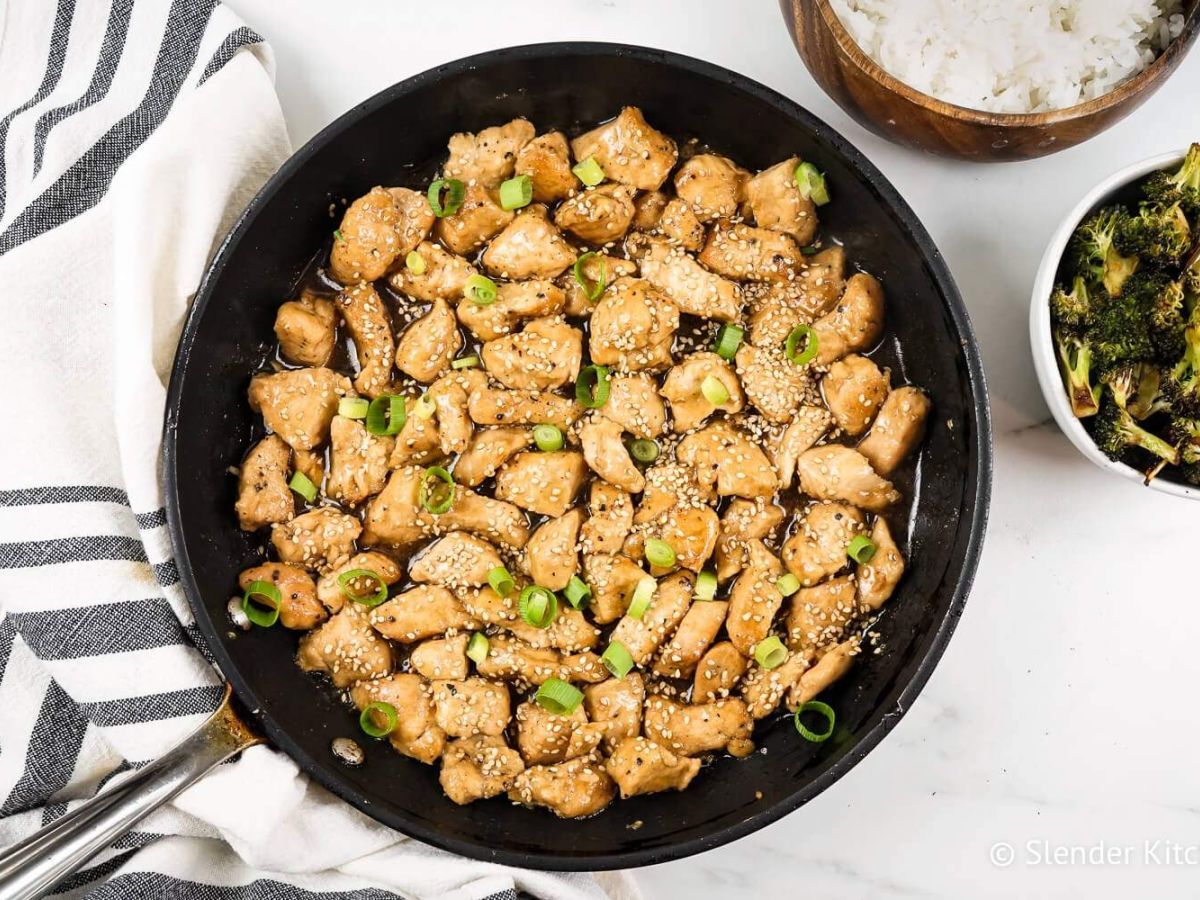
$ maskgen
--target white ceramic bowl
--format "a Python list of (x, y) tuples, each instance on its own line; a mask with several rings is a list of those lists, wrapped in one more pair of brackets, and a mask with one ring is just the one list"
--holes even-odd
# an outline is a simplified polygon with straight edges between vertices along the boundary
[[(1031, 349), (1040, 387), (1054, 419), (1073, 445), (1089, 460), (1102, 469), (1133, 481), (1144, 482), (1143, 473), (1123, 464), (1112, 461), (1096, 447), (1089, 435), (1072, 411), (1063, 385), (1052, 335), (1049, 308), (1049, 298), (1054, 286), (1060, 262), (1075, 228), (1094, 209), (1104, 205), (1123, 188), (1154, 171), (1180, 165), (1186, 151), (1160, 155), (1128, 166), (1114, 173), (1091, 190), (1065, 218), (1053, 236), (1045, 252), (1033, 286), (1030, 315)], [(1151, 482), (1148, 488), (1177, 496), (1200, 500), (1200, 488), (1186, 486), (1158, 478)]]

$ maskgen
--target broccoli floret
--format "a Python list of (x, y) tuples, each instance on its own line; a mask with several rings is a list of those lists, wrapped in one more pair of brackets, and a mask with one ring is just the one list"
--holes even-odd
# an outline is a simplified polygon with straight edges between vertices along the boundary
[(1155, 350), (1154, 357), (1165, 363), (1171, 363), (1179, 359), (1185, 348), (1184, 331), (1186, 324), (1186, 310), (1183, 286), (1164, 274), (1139, 271), (1126, 284), (1124, 294), (1117, 303), (1126, 304), (1128, 309), (1139, 310), (1138, 314), (1146, 317), (1148, 333)]
[(1110, 398), (1106, 398), (1095, 420), (1093, 435), (1097, 445), (1107, 456), (1117, 461), (1123, 461), (1127, 451), (1135, 447), (1140, 448), (1169, 463), (1176, 464), (1179, 459), (1179, 453), (1171, 444), (1141, 427), (1128, 412)]
[(1159, 413), (1169, 411), (1170, 405), (1161, 388), (1162, 382), (1162, 372), (1158, 365), (1143, 362), (1132, 364), (1129, 368), (1134, 387), (1126, 408), (1134, 418), (1140, 421)]
[(1155, 358), (1157, 349), (1151, 335), (1150, 315), (1145, 305), (1145, 291), (1138, 291), (1107, 300), (1094, 314), (1092, 327), (1088, 329), (1086, 336), (1093, 352), (1095, 361), (1101, 369), (1108, 369), (1123, 363), (1146, 360)]
[(1060, 362), (1060, 366), (1072, 409), (1077, 418), (1084, 418), (1094, 415), (1098, 410), (1098, 388), (1093, 386), (1092, 379), (1093, 354), (1089, 345), (1081, 338), (1075, 334), (1061, 329), (1055, 329), (1055, 339)]
[(1145, 194), (1150, 200), (1167, 205), (1179, 204), (1187, 214), (1194, 217), (1200, 214), (1200, 142), (1191, 146), (1180, 168), (1173, 172), (1156, 172), (1149, 177), (1144, 184)]
[(1087, 326), (1091, 319), (1093, 302), (1085, 279), (1077, 274), (1073, 281), (1072, 290), (1068, 293), (1063, 285), (1056, 286), (1050, 301), (1051, 314), (1055, 323), (1073, 328), (1082, 328)]
[(1135, 256), (1125, 256), (1116, 248), (1115, 241), (1117, 233), (1128, 219), (1128, 213), (1120, 207), (1109, 207), (1098, 212), (1078, 227), (1072, 239), (1072, 254), (1078, 272), (1102, 284), (1109, 297), (1120, 297), (1125, 282), (1139, 267), (1139, 259)]
[(1183, 417), (1173, 417), (1167, 433), (1168, 439), (1179, 449), (1180, 459), (1183, 464), (1195, 465), (1200, 463), (1200, 419)]
[(1193, 310), (1188, 324), (1184, 331), (1185, 348), (1179, 361), (1167, 372), (1162, 384), (1162, 391), (1170, 406), (1176, 414), (1187, 417), (1200, 417), (1200, 307)]
[(1172, 268), (1178, 266), (1191, 246), (1191, 229), (1184, 211), (1178, 203), (1142, 203), (1137, 215), (1122, 219), (1116, 233), (1116, 245), (1122, 253), (1140, 258), (1143, 264), (1159, 268)]

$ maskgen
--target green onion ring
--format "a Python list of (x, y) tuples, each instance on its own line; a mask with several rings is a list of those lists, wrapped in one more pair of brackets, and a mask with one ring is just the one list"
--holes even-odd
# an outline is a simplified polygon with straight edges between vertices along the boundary
[(426, 262), (422, 254), (414, 250), (407, 254), (405, 260), (405, 268), (414, 275), (420, 276), (426, 272), (427, 268)]
[(243, 595), (242, 608), (249, 620), (259, 627), (271, 627), (278, 621), (282, 604), (282, 594), (276, 585), (269, 581), (256, 580), (249, 584)]
[(506, 597), (512, 593), (516, 588), (515, 580), (506, 568), (503, 565), (492, 568), (487, 575), (487, 581), (495, 593), (501, 597)]
[(812, 163), (802, 162), (797, 167), (794, 174), (794, 182), (804, 197), (811, 200), (816, 206), (823, 206), (830, 202), (830, 196), (824, 175)]
[(582, 369), (576, 383), (576, 400), (584, 407), (593, 409), (602, 407), (607, 402), (611, 388), (609, 370), (606, 366), (590, 365)]
[[(370, 607), (375, 607), (387, 600), (388, 594), (388, 586), (381, 576), (373, 570), (362, 568), (348, 571), (339, 575), (337, 580), (342, 593), (349, 600)], [(350, 583), (358, 579), (373, 580), (377, 586), (372, 592), (365, 594), (359, 594), (354, 591)]]
[(660, 454), (660, 449), (658, 445), (655, 441), (648, 439), (636, 439), (630, 443), (628, 448), (631, 455), (635, 461), (647, 464), (654, 462)]
[(657, 582), (653, 577), (647, 576), (639, 581), (632, 594), (629, 606), (626, 611), (626, 615), (636, 619), (641, 619), (650, 607), (657, 588)]
[(451, 364), (451, 368), (455, 370), (460, 370), (477, 367), (481, 364), (478, 355), (471, 355), (454, 360)]
[(428, 420), (433, 417), (436, 412), (436, 402), (429, 394), (424, 394), (414, 402), (413, 415), (422, 420)]
[(555, 425), (546, 423), (535, 426), (533, 430), (534, 441), (539, 449), (544, 452), (552, 452), (562, 449), (564, 442), (563, 432)]
[(874, 556), (877, 550), (875, 543), (867, 536), (860, 534), (853, 538), (847, 548), (847, 555), (857, 563), (864, 565), (868, 564)]
[(729, 390), (722, 380), (710, 374), (704, 378), (701, 384), (701, 392), (705, 399), (715, 407), (719, 407), (729, 402), (731, 398)]
[(407, 415), (405, 397), (398, 395), (381, 395), (370, 402), (365, 421), (365, 427), (369, 433), (379, 436), (392, 436), (398, 434), (403, 428), (406, 422)]
[(502, 209), (510, 211), (527, 206), (532, 200), (533, 193), (532, 178), (528, 175), (518, 175), (503, 182), (499, 189), (499, 198)]
[(573, 574), (564, 591), (564, 596), (568, 603), (574, 608), (579, 609), (587, 602), (591, 595), (591, 589), (584, 581), (577, 576)]
[(786, 648), (777, 636), (771, 635), (757, 643), (754, 652), (755, 661), (763, 668), (769, 670), (777, 668), (787, 660), (788, 653)]
[(344, 418), (357, 419), (365, 419), (369, 409), (369, 399), (358, 397), (344, 397), (339, 401), (338, 414)]
[(622, 680), (634, 666), (634, 661), (626, 646), (617, 641), (611, 641), (601, 657), (601, 661), (614, 677)]
[(540, 686), (535, 694), (534, 699), (537, 704), (550, 713), (557, 715), (569, 715), (577, 709), (583, 698), (583, 693), (569, 683), (557, 678), (551, 677)]
[[(381, 701), (374, 701), (365, 705), (361, 712), (359, 720), (360, 727), (364, 733), (373, 738), (383, 738), (394, 730), (398, 723), (398, 714), (396, 709), (392, 704)], [(376, 724), (372, 714), (380, 714), (384, 719), (386, 724), (382, 727)]]
[[(836, 718), (834, 710), (828, 704), (818, 701), (808, 701), (800, 706), (796, 711), (794, 719), (796, 729), (805, 740), (816, 743), (823, 742), (833, 735)], [(801, 720), (801, 715), (808, 712), (817, 713), (824, 717), (828, 728), (822, 733), (815, 732), (806, 727)]]
[(717, 333), (714, 350), (720, 357), (726, 360), (733, 360), (744, 337), (744, 331), (741, 327), (730, 324), (723, 324)]
[(574, 166), (571, 170), (583, 184), (591, 188), (603, 182), (606, 176), (603, 169), (593, 156), (588, 157)]
[(782, 596), (788, 597), (798, 592), (801, 587), (801, 583), (798, 577), (791, 573), (787, 573), (779, 578), (776, 582), (776, 587)]
[[(815, 359), (819, 350), (819, 342), (817, 334), (807, 325), (802, 324), (795, 327), (789, 334), (785, 342), (785, 354), (788, 360), (797, 365), (806, 365)], [(801, 340), (805, 342), (803, 349), (798, 351)]]
[(699, 600), (706, 601), (713, 600), (716, 594), (718, 584), (716, 574), (710, 571), (701, 571), (697, 577), (694, 589), (694, 597)]
[(472, 274), (466, 281), (463, 296), (477, 306), (484, 307), (492, 305), (495, 301), (497, 296), (497, 286), (494, 281), (480, 274)]
[[(438, 179), (431, 183), (427, 192), (427, 200), (431, 209), (438, 218), (444, 218), (457, 212), (461, 206), (465, 197), (465, 186), (463, 182), (457, 179)], [(445, 190), (445, 199), (441, 198), (443, 189)]]
[(535, 585), (530, 585), (522, 590), (518, 603), (518, 611), (523, 621), (530, 626), (541, 629), (548, 628), (553, 622), (557, 615), (557, 599), (555, 594), (546, 588)]
[(489, 651), (490, 645), (489, 639), (482, 633), (476, 632), (471, 637), (467, 645), (466, 652), (467, 656), (478, 665), (482, 663), (486, 658)]
[(290, 480), (289, 487), (298, 494), (304, 498), (307, 502), (311, 503), (316, 499), (318, 492), (317, 486), (302, 472), (296, 471)]
[(657, 538), (646, 538), (644, 545), (644, 556), (651, 565), (661, 568), (669, 568), (675, 565), (677, 558), (675, 551), (667, 541)]
[[(426, 469), (421, 481), (419, 496), (419, 504), (431, 514), (440, 515), (449, 511), (453, 505), (456, 489), (453, 477), (448, 470), (440, 466), (434, 466)], [(430, 485), (430, 481), (442, 481), (442, 485)]]
[[(607, 286), (606, 273), (606, 263), (604, 257), (593, 251), (589, 251), (578, 257), (573, 267), (573, 274), (575, 280), (582, 290), (587, 300), (591, 302), (597, 301)], [(596, 256), (599, 261), (600, 271), (598, 279), (594, 282), (589, 281), (584, 270), (586, 261)]]

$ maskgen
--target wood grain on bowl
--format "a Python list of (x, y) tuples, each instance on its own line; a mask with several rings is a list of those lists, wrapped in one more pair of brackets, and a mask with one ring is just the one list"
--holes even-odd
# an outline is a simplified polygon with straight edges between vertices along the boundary
[(1183, 31), (1153, 64), (1103, 97), (1064, 109), (1033, 114), (1003, 114), (965, 108), (936, 99), (905, 84), (890, 75), (862, 50), (843, 26), (828, 0), (780, 0), (781, 10), (801, 58), (818, 84), (847, 112), (863, 126), (885, 138), (931, 153), (980, 162), (1011, 161), (1045, 156), (1083, 142), (1106, 130), (1134, 111), (1170, 77), (1200, 33), (1200, 0), (1185, 0), (1186, 20)]

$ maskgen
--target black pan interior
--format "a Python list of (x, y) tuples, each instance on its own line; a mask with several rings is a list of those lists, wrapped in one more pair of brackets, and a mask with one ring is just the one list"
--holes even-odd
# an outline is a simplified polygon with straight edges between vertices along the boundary
[[(707, 849), (748, 833), (806, 802), (847, 771), (890, 729), (927, 678), (958, 618), (973, 576), (985, 521), (990, 479), (990, 437), (984, 384), (967, 316), (941, 257), (907, 206), (871, 164), (820, 121), (777, 94), (728, 71), (672, 54), (605, 44), (559, 44), (510, 49), (450, 64), (395, 86), (351, 111), (294, 156), (256, 198), (218, 253), (186, 325), (169, 395), (164, 474), (172, 534), (185, 588), (217, 661), (268, 736), (320, 782), (371, 816), (410, 835), (470, 856), (541, 868), (596, 869), (655, 863)], [(447, 135), (526, 116), (541, 129), (607, 120), (625, 103), (640, 106), (651, 123), (678, 138), (695, 137), (747, 167), (764, 168), (797, 152), (826, 171), (836, 202), (822, 210), (823, 234), (845, 242), (851, 260), (881, 278), (888, 294), (888, 339), (876, 354), (904, 379), (929, 389), (936, 411), (915, 473), (920, 493), (906, 534), (910, 572), (877, 629), (887, 652), (869, 655), (826, 698), (839, 711), (836, 737), (820, 746), (803, 742), (784, 716), (760, 728), (760, 751), (745, 760), (718, 759), (686, 791), (621, 801), (589, 820), (564, 822), (543, 811), (515, 807), (502, 798), (459, 808), (442, 796), (434, 770), (372, 743), (362, 768), (345, 768), (329, 752), (334, 737), (358, 735), (355, 719), (327, 687), (298, 671), (290, 656), (296, 637), (280, 629), (233, 634), (224, 613), (239, 571), (257, 556), (258, 539), (238, 531), (233, 511), (236, 482), (226, 471), (247, 448), (255, 425), (244, 396), (250, 373), (267, 353), (275, 310), (335, 226), (329, 210), (379, 184), (408, 185), (444, 152)]]

